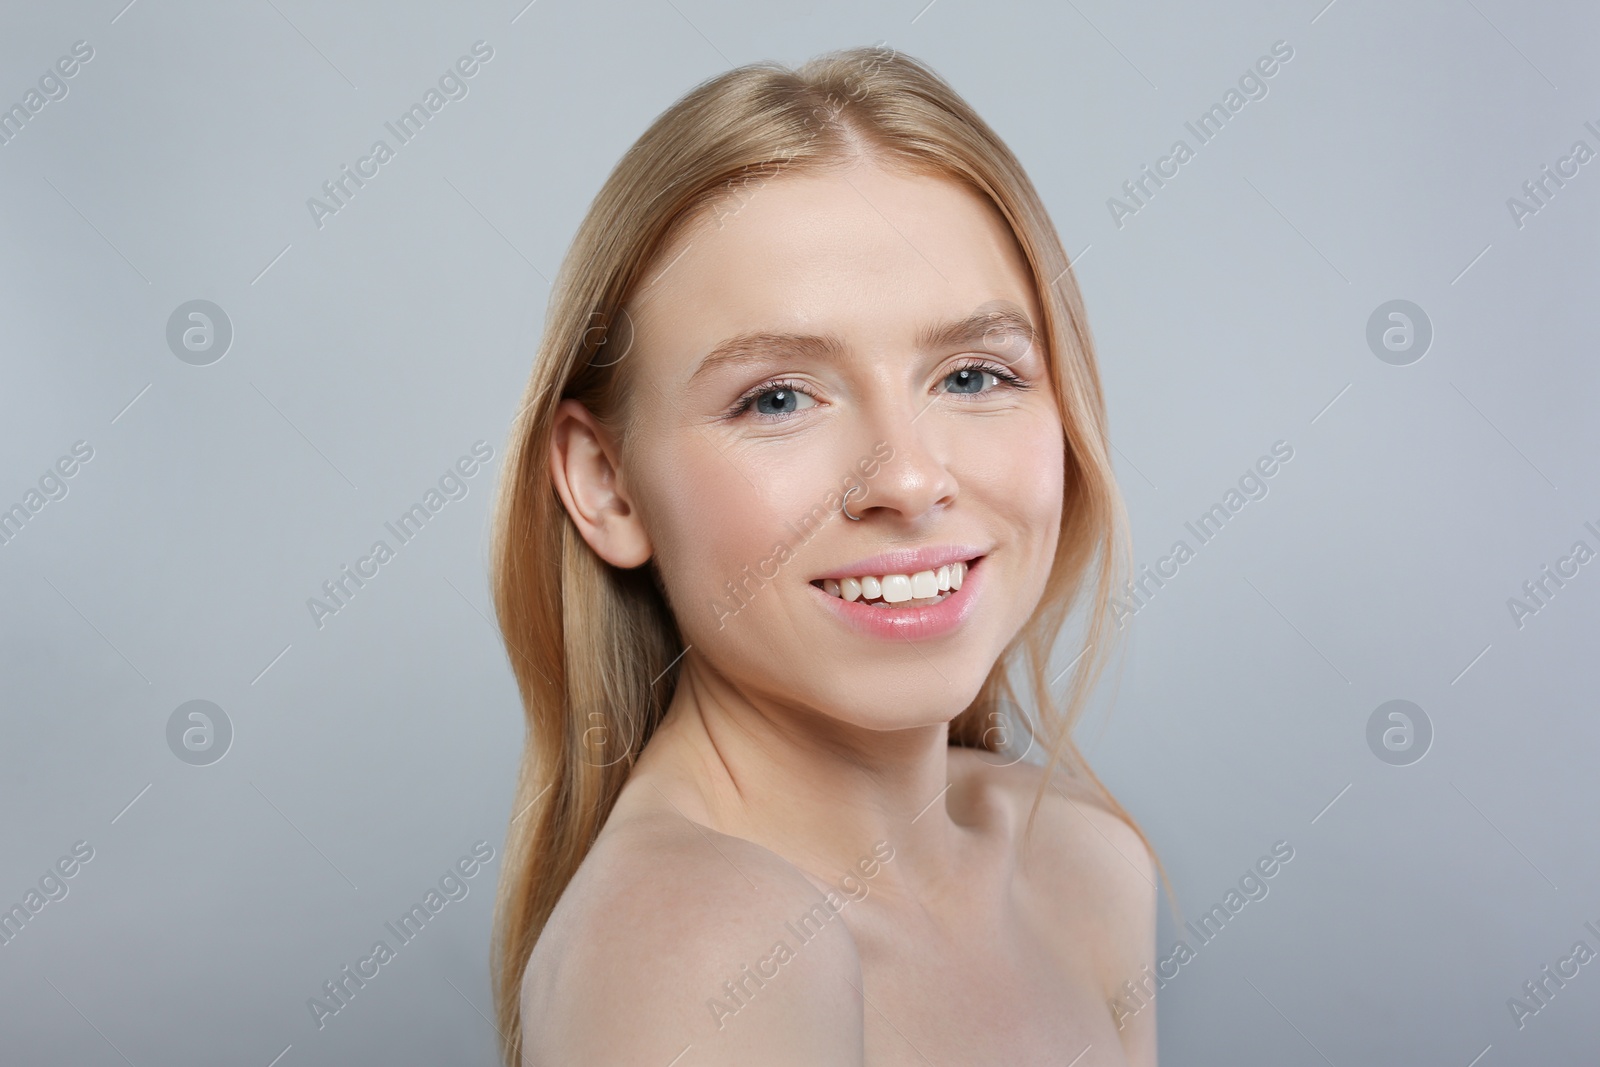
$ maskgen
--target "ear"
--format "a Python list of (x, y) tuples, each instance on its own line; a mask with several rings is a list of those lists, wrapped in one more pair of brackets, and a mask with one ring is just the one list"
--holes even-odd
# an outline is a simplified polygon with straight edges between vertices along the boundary
[(620, 451), (612, 437), (580, 402), (567, 398), (558, 405), (553, 426), (550, 456), (550, 476), (567, 512), (585, 541), (600, 557), (618, 568), (631, 569), (648, 561), (654, 551), (638, 514), (621, 479)]

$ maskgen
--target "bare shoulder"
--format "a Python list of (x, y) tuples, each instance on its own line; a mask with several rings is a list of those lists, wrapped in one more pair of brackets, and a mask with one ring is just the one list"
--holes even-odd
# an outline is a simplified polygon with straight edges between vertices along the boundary
[[(1058, 768), (1047, 779), (1044, 767), (1025, 762), (997, 767), (971, 750), (959, 758), (952, 749), (952, 776), (962, 767), (981, 792), (992, 794), (1013, 830), (1018, 876), (1066, 952), (1082, 953), (1087, 946), (1097, 982), (1109, 1003), (1125, 993), (1123, 982), (1140, 981), (1147, 967), (1154, 964), (1158, 894), (1156, 864), (1140, 833), (1089, 787)], [(1130, 1064), (1154, 1063), (1154, 1012), (1144, 1012), (1120, 1029)], [(1023, 833), (1040, 785), (1044, 788), (1032, 833)]]
[(669, 1063), (691, 1046), (693, 1064), (862, 1064), (863, 1044), (860, 962), (852, 936), (822, 893), (794, 866), (763, 847), (697, 825), (676, 814), (646, 813), (609, 823), (563, 895), (529, 960), (522, 983), (523, 1038), (527, 1064)]
[[(1139, 904), (1154, 899), (1155, 863), (1140, 833), (1087, 785), (1057, 767), (1046, 780), (1045, 768), (1027, 761), (997, 766), (971, 750), (952, 748), (951, 774), (961, 773), (1003, 808), (1014, 830), (1024, 863), (1057, 880), (1060, 886), (1092, 899)], [(1033, 834), (1025, 839), (1022, 831), (1042, 785), (1043, 789)]]

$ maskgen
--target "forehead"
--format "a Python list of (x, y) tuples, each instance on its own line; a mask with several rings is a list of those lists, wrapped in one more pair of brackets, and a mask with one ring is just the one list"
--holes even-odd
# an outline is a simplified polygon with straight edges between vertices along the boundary
[(866, 349), (904, 346), (926, 322), (961, 316), (992, 300), (1013, 300), (1040, 324), (1031, 271), (1001, 214), (985, 198), (960, 183), (932, 176), (907, 176), (866, 164), (849, 170), (817, 175), (787, 175), (735, 188), (717, 210), (691, 228), (658, 260), (630, 306), (645, 358), (656, 372), (682, 381), (699, 357), (726, 337), (756, 330), (837, 334)]

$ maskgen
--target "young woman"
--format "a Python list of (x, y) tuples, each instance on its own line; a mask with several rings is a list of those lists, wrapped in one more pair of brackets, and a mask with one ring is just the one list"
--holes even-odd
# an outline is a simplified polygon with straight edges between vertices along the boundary
[[(1085, 764), (1069, 734), (1110, 642), (1108, 599), (1127, 566), (1125, 523), (1110, 463), (1098, 371), (1074, 276), (1040, 199), (1011, 151), (941, 78), (920, 62), (879, 48), (822, 55), (797, 70), (757, 63), (706, 81), (659, 117), (617, 165), (580, 226), (557, 283), (502, 475), (493, 558), (496, 606), (527, 714), (528, 734), (497, 909), (496, 994), (508, 1065), (1155, 1065), (1155, 1010), (1111, 1006), (1154, 960), (1155, 866), (1142, 835)], [(1088, 623), (1065, 701), (1050, 693), (1056, 637), (1075, 605)], [(1034, 711), (1017, 712), (1013, 667), (1025, 676)]]

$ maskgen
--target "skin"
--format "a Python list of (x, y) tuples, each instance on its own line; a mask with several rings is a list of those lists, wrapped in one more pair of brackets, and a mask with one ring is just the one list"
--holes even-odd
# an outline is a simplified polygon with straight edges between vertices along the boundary
[[(552, 439), (551, 479), (580, 532), (597, 554), (621, 569), (655, 561), (689, 647), (671, 706), (536, 947), (522, 985), (527, 1063), (738, 1064), (1156, 1064), (1153, 1004), (1117, 1029), (1106, 1003), (1154, 957), (1154, 879), (1150, 857), (1130, 827), (1055, 779), (1027, 841), (1022, 828), (1042, 772), (1031, 764), (948, 746), (948, 728), (1039, 602), (1058, 542), (1063, 496), (1063, 430), (1042, 338), (921, 350), (918, 330), (1006, 300), (1042, 325), (1031, 274), (1001, 215), (981, 197), (948, 180), (892, 172), (867, 159), (840, 173), (782, 176), (747, 192), (742, 206), (694, 226), (667, 252), (630, 309), (636, 336), (627, 356), (640, 427), (625, 448), (573, 400), (562, 403)], [(882, 550), (953, 543), (984, 548), (985, 582), (970, 618), (951, 634), (915, 642), (858, 635), (833, 618), (810, 579)], [(794, 353), (762, 365), (725, 366), (692, 379), (700, 360), (724, 339), (755, 330), (837, 336), (846, 348), (838, 361)], [(770, 557), (779, 540), (795, 545), (789, 562), (731, 618), (713, 608), (742, 567)], [(869, 487), (849, 505), (860, 523), (835, 513), (802, 545), (789, 525), (853, 477)], [(1013, 372), (1032, 388), (1014, 388), (987, 373), (964, 387), (951, 374), (974, 356)], [(744, 394), (776, 377), (805, 396), (766, 394), (741, 416), (723, 417)], [(894, 456), (864, 480), (857, 465), (885, 440)], [(813, 929), (793, 925), (819, 904)], [(745, 982), (737, 999), (723, 983)]]

